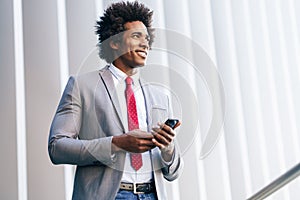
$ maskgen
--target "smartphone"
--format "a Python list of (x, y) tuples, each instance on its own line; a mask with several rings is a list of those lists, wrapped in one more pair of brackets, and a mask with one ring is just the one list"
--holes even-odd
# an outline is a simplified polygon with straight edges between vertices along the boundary
[(168, 120), (164, 123), (169, 126), (170, 126), (173, 130), (179, 121), (178, 119), (166, 119)]

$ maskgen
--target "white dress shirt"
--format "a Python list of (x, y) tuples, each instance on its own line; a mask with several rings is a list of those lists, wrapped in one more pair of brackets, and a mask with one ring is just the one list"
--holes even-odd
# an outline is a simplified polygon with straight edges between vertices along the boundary
[[(123, 176), (121, 181), (129, 183), (140, 183), (149, 182), (153, 179), (151, 159), (150, 156), (150, 151), (142, 153), (143, 166), (137, 171), (131, 167), (130, 153), (126, 153), (125, 164)], [(109, 69), (112, 74), (113, 79), (121, 109), (121, 116), (122, 122), (126, 132), (128, 132), (128, 121), (126, 101), (125, 94), (126, 85), (125, 80), (127, 76), (126, 74), (112, 64), (110, 64)], [(136, 102), (138, 119), (139, 125), (139, 129), (144, 130), (142, 131), (147, 131), (147, 123), (146, 118), (147, 114), (146, 112), (145, 101), (141, 86), (139, 80), (139, 72), (130, 77), (133, 79), (133, 83), (132, 87), (134, 92)]]

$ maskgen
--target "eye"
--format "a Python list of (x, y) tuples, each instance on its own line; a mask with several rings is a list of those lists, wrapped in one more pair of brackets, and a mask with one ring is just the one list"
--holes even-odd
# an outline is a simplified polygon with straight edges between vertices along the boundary
[(140, 35), (138, 34), (134, 34), (133, 33), (132, 38), (137, 39), (141, 38), (140, 37)]

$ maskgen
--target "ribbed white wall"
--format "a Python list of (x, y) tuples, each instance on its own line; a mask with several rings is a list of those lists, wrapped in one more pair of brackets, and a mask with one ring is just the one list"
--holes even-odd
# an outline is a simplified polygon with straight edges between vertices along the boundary
[[(169, 199), (232, 200), (239, 200), (247, 198), (274, 179), (299, 162), (300, 140), (299, 132), (300, 116), (300, 27), (299, 1), (293, 0), (229, 0), (225, 1), (207, 0), (193, 0), (184, 2), (179, 0), (155, 1), (142, 1), (154, 10), (154, 27), (183, 34), (194, 42), (202, 46), (216, 65), (223, 81), (226, 98), (226, 116), (219, 140), (211, 154), (203, 159), (199, 160), (201, 137), (197, 137), (184, 154), (185, 168), (183, 175), (176, 182), (168, 184)], [(74, 166), (52, 166), (47, 153), (47, 143), (49, 127), (68, 75), (80, 73), (105, 65), (97, 57), (95, 29), (95, 22), (109, 3), (117, 1), (102, 0), (84, 1), (16, 0), (12, 1), (4, 0), (0, 2), (0, 39), (1, 73), (0, 86), (2, 94), (0, 118), (3, 133), (0, 147), (2, 160), (1, 164), (0, 199), (28, 199), (32, 200), (47, 199), (70, 199), (72, 189)], [(300, 181), (296, 180), (269, 198), (291, 200), (300, 198)], [(181, 70), (177, 60), (172, 57), (154, 50), (153, 57), (149, 59), (152, 65), (172, 67)], [(210, 100), (203, 98), (199, 102), (201, 113), (199, 119), (201, 132), (206, 132), (210, 122), (209, 112)], [(193, 73), (187, 69), (185, 76), (191, 80), (191, 90), (200, 95), (202, 87)], [(174, 77), (163, 74), (170, 86), (175, 85)], [(167, 37), (164, 45), (175, 45)], [(184, 47), (187, 52), (192, 51), (188, 45)], [(198, 52), (190, 52), (194, 57)], [(197, 116), (194, 112), (190, 116)]]

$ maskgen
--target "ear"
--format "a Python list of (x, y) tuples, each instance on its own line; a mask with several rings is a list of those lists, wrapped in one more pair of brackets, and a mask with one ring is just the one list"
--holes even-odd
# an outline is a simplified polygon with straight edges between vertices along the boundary
[(118, 50), (119, 48), (119, 42), (114, 40), (111, 40), (109, 43), (111, 48), (115, 50)]

